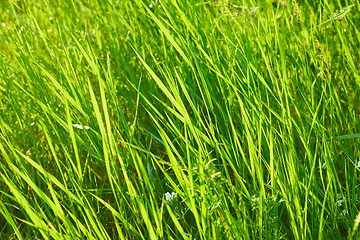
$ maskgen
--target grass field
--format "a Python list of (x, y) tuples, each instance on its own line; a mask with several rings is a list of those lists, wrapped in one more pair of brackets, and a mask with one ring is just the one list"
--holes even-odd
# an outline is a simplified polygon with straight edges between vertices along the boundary
[(360, 203), (360, 3), (356, 0), (287, 1), (263, 0), (205, 1), (201, 0), (1, 0), (0, 8), (0, 239), (360, 239)]

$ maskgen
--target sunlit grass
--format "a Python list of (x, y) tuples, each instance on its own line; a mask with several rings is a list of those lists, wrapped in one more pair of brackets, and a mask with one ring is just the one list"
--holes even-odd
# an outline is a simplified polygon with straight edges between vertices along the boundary
[(10, 239), (283, 239), (358, 239), (360, 195), (359, 188), (360, 158), (360, 116), (359, 33), (356, 23), (360, 22), (359, 7), (354, 1), (333, 2), (261, 1), (65, 1), (19, 1), (5, 0), (0, 3), (0, 77), (0, 158), (0, 190), (1, 238)]

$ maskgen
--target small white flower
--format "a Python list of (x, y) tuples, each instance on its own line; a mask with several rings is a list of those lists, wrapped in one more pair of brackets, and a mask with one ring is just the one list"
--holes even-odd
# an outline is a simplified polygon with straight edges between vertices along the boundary
[(359, 168), (360, 168), (360, 158), (359, 161), (358, 161), (356, 166)]
[(322, 169), (325, 170), (326, 170), (326, 163), (325, 161), (322, 165)]
[(344, 199), (341, 199), (337, 200), (336, 204), (340, 207), (342, 206), (344, 201), (342, 200)]
[(30, 125), (30, 126), (34, 126), (35, 124), (35, 122), (31, 122)]
[(342, 210), (340, 214), (340, 215), (342, 218), (346, 217), (347, 213), (346, 210)]
[(91, 128), (88, 126), (86, 126), (78, 124), (73, 124), (73, 127), (79, 129), (83, 129), (87, 130)]
[(177, 193), (175, 192), (173, 192), (169, 193), (171, 192), (166, 192), (165, 195), (165, 200), (167, 201), (171, 201), (177, 197)]

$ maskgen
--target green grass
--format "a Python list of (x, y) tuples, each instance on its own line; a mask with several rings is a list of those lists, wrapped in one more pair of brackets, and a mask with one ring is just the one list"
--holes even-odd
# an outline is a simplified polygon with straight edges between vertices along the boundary
[(354, 239), (360, 238), (358, 227), (360, 220), (360, 57), (359, 53), (360, 41), (360, 6), (358, 0), (330, 1), (251, 1), (184, 1), (167, 0), (153, 1), (81, 0), (45, 1), (23, 0), (5, 0), (0, 3), (0, 234), (1, 239)]

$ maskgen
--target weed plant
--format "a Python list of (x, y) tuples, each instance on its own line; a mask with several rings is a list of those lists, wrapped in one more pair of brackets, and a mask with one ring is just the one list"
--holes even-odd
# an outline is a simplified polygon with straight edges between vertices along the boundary
[(360, 107), (359, 2), (355, 0), (288, 1), (276, 0), (201, 1), (187, 0), (139, 0), (135, 1), (103, 0), (1, 0), (0, 7), (0, 229), (2, 239), (345, 239), (357, 239), (360, 235), (357, 228), (360, 221)]

